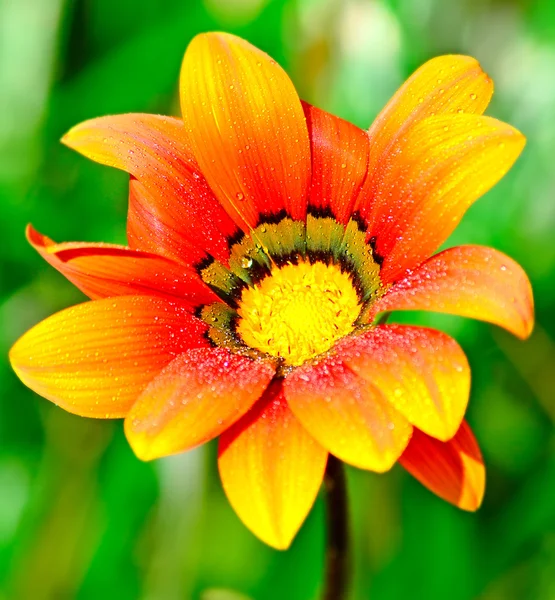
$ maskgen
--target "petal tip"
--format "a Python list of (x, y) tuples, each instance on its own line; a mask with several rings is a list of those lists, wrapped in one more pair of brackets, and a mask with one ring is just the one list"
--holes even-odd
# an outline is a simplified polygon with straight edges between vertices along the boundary
[(288, 550), (291, 545), (292, 541), (293, 541), (294, 535), (289, 538), (277, 538), (273, 541), (269, 539), (267, 543), (272, 547), (277, 550), (282, 551)]
[(36, 250), (42, 249), (51, 244), (53, 244), (52, 240), (35, 229), (31, 223), (28, 223), (25, 229), (25, 235), (28, 242), (32, 247)]
[(145, 435), (134, 431), (132, 422), (127, 417), (124, 422), (124, 432), (127, 440), (133, 452), (141, 461), (148, 462), (161, 457), (155, 450), (155, 444)]
[(471, 480), (462, 492), (457, 502), (455, 503), (457, 507), (468, 512), (476, 512), (481, 506), (484, 498), (486, 477), (484, 464), (474, 460), (467, 456), (463, 456), (463, 461), (468, 473), (471, 474)]
[(78, 145), (77, 140), (78, 134), (82, 124), (78, 124), (69, 130), (60, 138), (60, 142), (66, 146), (73, 149)]

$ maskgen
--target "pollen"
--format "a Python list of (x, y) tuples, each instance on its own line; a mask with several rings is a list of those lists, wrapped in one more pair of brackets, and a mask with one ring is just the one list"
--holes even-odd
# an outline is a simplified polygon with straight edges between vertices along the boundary
[(361, 311), (359, 297), (349, 274), (333, 264), (301, 262), (276, 268), (257, 285), (244, 289), (239, 303), (237, 332), (246, 344), (260, 351), (283, 359), (287, 365), (297, 366), (331, 348), (336, 341), (353, 331), (355, 322)]

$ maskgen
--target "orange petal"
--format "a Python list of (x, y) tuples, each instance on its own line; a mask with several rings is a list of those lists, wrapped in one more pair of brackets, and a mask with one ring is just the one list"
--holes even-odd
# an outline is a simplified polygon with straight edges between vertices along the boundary
[(374, 385), (358, 376), (337, 358), (331, 358), (321, 362), (298, 367), (285, 381), (285, 394), (292, 411), (311, 435), (330, 452), (342, 460), (356, 467), (382, 472), (390, 469), (407, 445), (412, 429), (407, 420), (394, 408)]
[(70, 412), (83, 416), (102, 418), (119, 418), (124, 416), (151, 379), (177, 355), (189, 348), (207, 345), (203, 336), (206, 326), (190, 314), (187, 306), (180, 303), (147, 296), (123, 296), (87, 302), (64, 310), (44, 320), (21, 337), (10, 350), (10, 360), (15, 371), (26, 386)]
[(264, 542), (278, 549), (287, 549), (313, 504), (321, 484), (326, 466), (327, 451), (311, 438), (290, 410), (284, 396), (281, 381), (276, 380), (266, 391), (263, 397), (243, 418), (222, 434), (219, 447), (219, 469), (224, 489), (232, 506), (245, 525)]
[(29, 225), (27, 229), (27, 239), (45, 260), (60, 272), (86, 295), (93, 299), (126, 295), (150, 295), (168, 297), (176, 297), (193, 307), (218, 301), (218, 297), (202, 282), (195, 271), (164, 257), (110, 244), (94, 244), (73, 242), (58, 244), (35, 230)]
[(467, 423), (463, 421), (460, 428), (454, 437), (449, 442), (441, 442), (415, 429), (411, 441), (400, 459), (401, 465), (425, 486), (438, 496), (464, 510), (473, 511), (477, 510), (481, 504), (485, 488), (485, 470), (480, 450), (472, 432)]
[(310, 138), (312, 161), (312, 176), (309, 200), (309, 205), (324, 215), (328, 209), (339, 222), (347, 223), (351, 215), (352, 208), (367, 173), (369, 146), (368, 134), (350, 123), (306, 103), (303, 103)]
[(427, 310), (464, 316), (491, 322), (505, 328), (522, 339), (527, 338), (532, 331), (534, 320), (534, 311), (531, 285), (523, 269), (509, 257), (491, 248), (475, 246), (461, 246), (446, 250), (430, 258), (411, 274), (394, 285), (374, 306), (375, 312), (399, 310)]
[(508, 125), (487, 117), (468, 115), (449, 115), (428, 119), (411, 128), (393, 150), (378, 177), (372, 203), (372, 213), (367, 215), (368, 237), (374, 239), (376, 251), (384, 259), (381, 270), (381, 278), (384, 283), (395, 281), (409, 268), (413, 268), (429, 257), (450, 235), (470, 205), (495, 184), (509, 169), (524, 147), (525, 139), (518, 131)]
[[(71, 129), (62, 139), (65, 144), (91, 159), (103, 164), (127, 171), (137, 180), (139, 193), (133, 193), (130, 200), (129, 223), (129, 242), (132, 247), (170, 256), (190, 263), (203, 258), (205, 250), (224, 262), (229, 253), (227, 238), (235, 234), (236, 227), (215, 198), (200, 171), (187, 142), (182, 121), (174, 118), (143, 114), (127, 114), (89, 120)], [(136, 228), (143, 234), (135, 235)]]
[(310, 173), (310, 149), (305, 119), (299, 98), (288, 76), (279, 65), (267, 55), (240, 38), (225, 33), (209, 33), (196, 36), (187, 49), (182, 67), (180, 85), (182, 111), (196, 158), (208, 182), (222, 204), (237, 224), (246, 231), (258, 224), (261, 213), (272, 215), (285, 209), (293, 219), (303, 219), (306, 213), (306, 204)]
[(368, 171), (367, 192), (370, 196), (376, 180), (376, 174), (383, 170), (383, 162), (387, 162), (398, 141), (404, 137), (410, 129), (423, 120), (436, 115), (461, 114), (483, 114), (493, 94), (493, 83), (474, 58), (460, 55), (447, 55), (431, 59), (419, 68), (400, 88), (377, 117), (369, 130), (371, 152)]
[(464, 353), (453, 339), (441, 332), (431, 329), (397, 325), (386, 325), (373, 328), (364, 333), (346, 338), (333, 349), (349, 369), (378, 388), (386, 399), (412, 424), (432, 436), (442, 440), (450, 439), (456, 432), (463, 418), (469, 398), (470, 382), (470, 370)]
[(267, 362), (253, 360), (230, 352), (223, 348), (202, 348), (192, 350), (179, 356), (162, 371), (146, 388), (129, 413), (125, 422), (125, 432), (129, 442), (137, 456), (144, 461), (185, 451), (214, 438), (245, 414), (262, 394), (274, 375), (274, 368)]

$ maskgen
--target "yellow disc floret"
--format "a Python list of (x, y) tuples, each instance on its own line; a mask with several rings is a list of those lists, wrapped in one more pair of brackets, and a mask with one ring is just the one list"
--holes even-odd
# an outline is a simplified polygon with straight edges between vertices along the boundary
[(359, 298), (350, 276), (334, 264), (301, 262), (276, 268), (258, 284), (243, 291), (237, 312), (240, 318), (237, 325), (237, 332), (246, 344), (270, 355), (283, 358), (286, 364), (296, 366), (317, 355), (326, 351), (340, 338), (350, 333), (361, 310)]

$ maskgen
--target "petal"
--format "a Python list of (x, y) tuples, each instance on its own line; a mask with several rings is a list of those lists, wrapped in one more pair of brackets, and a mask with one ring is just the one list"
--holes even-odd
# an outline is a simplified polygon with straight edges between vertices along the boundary
[(295, 370), (285, 381), (285, 394), (291, 410), (311, 435), (330, 452), (342, 460), (356, 467), (382, 472), (391, 468), (407, 445), (412, 429), (411, 425), (385, 398), (375, 386), (358, 376), (337, 358), (330, 358), (322, 362), (304, 365)]
[(394, 285), (374, 306), (374, 313), (397, 310), (427, 310), (464, 316), (490, 322), (505, 328), (522, 339), (527, 338), (532, 331), (534, 320), (534, 311), (531, 285), (523, 269), (509, 257), (491, 248), (475, 246), (462, 246), (446, 250), (430, 258), (416, 270)]
[(137, 456), (144, 461), (188, 450), (217, 436), (245, 414), (262, 394), (274, 375), (274, 369), (268, 362), (256, 361), (230, 352), (223, 348), (199, 348), (182, 354), (166, 367), (146, 388), (129, 413), (125, 422), (125, 433), (130, 444)]
[(477, 510), (481, 504), (485, 488), (485, 470), (480, 450), (472, 432), (467, 423), (463, 421), (460, 428), (454, 437), (449, 442), (441, 442), (415, 429), (411, 441), (400, 459), (402, 466), (425, 486), (438, 496), (464, 510), (473, 511)]
[(471, 204), (493, 186), (509, 169), (524, 147), (525, 139), (519, 132), (510, 126), (488, 117), (469, 115), (447, 116), (429, 118), (413, 127), (397, 145), (376, 180), (375, 194), (372, 199), (372, 212), (367, 215), (368, 235), (373, 240), (376, 251), (383, 259), (381, 278), (384, 283), (395, 281), (409, 268), (413, 268), (427, 258), (447, 239)]
[(432, 436), (442, 440), (450, 439), (456, 432), (463, 418), (468, 401), (470, 388), (470, 370), (464, 353), (455, 341), (444, 333), (431, 329), (398, 325), (386, 325), (373, 328), (364, 333), (346, 338), (337, 344), (334, 350), (350, 370), (379, 389), (385, 398), (412, 424)]
[(65, 144), (89, 158), (103, 164), (128, 171), (139, 184), (131, 195), (128, 226), (130, 246), (140, 249), (168, 255), (191, 263), (202, 258), (206, 250), (216, 258), (225, 261), (229, 253), (227, 239), (236, 233), (236, 227), (215, 198), (200, 171), (187, 141), (182, 121), (174, 118), (143, 114), (127, 114), (93, 119), (80, 124), (70, 130), (62, 139)]
[(115, 298), (92, 301), (66, 309), (44, 320), (21, 337), (10, 350), (10, 361), (19, 378), (34, 391), (70, 412), (83, 416), (102, 418), (119, 418), (124, 416), (151, 379), (176, 356), (189, 348), (207, 345), (203, 336), (206, 326), (190, 314), (187, 305), (149, 296), (123, 296)]
[(368, 166), (369, 140), (366, 132), (346, 121), (308, 104), (303, 102), (309, 134), (312, 159), (312, 177), (308, 204), (319, 213), (326, 215), (329, 209), (338, 222), (347, 223), (351, 215), (352, 208), (366, 175)]
[(180, 85), (182, 111), (196, 158), (209, 184), (220, 201), (237, 224), (245, 231), (259, 223), (261, 213), (272, 215), (284, 210), (294, 219), (304, 219), (310, 172), (310, 150), (305, 119), (299, 98), (288, 76), (279, 65), (267, 55), (240, 38), (225, 33), (209, 33), (196, 36), (187, 49), (182, 67)]
[(245, 525), (264, 542), (278, 549), (287, 549), (313, 505), (323, 479), (328, 452), (312, 439), (290, 410), (284, 397), (282, 382), (278, 380), (272, 383), (258, 403), (239, 421), (221, 435), (219, 449), (219, 469), (223, 487), (232, 506)]
[(400, 88), (378, 116), (369, 130), (371, 152), (368, 173), (369, 191), (373, 186), (376, 173), (382, 169), (382, 163), (388, 159), (398, 140), (405, 136), (410, 129), (423, 120), (436, 115), (459, 114), (482, 114), (488, 105), (493, 93), (493, 82), (482, 70), (477, 60), (471, 57), (459, 55), (446, 55), (431, 59), (419, 68)]
[(116, 245), (80, 243), (75, 242), (57, 244), (28, 225), (27, 236), (30, 243), (41, 255), (48, 262), (84, 293), (92, 299), (126, 295), (149, 295), (178, 298), (193, 307), (218, 301), (218, 297), (202, 282), (195, 271), (164, 257)]

